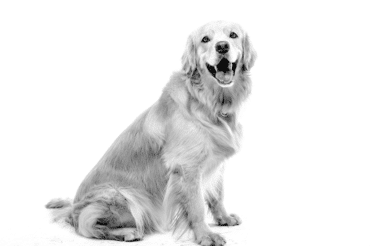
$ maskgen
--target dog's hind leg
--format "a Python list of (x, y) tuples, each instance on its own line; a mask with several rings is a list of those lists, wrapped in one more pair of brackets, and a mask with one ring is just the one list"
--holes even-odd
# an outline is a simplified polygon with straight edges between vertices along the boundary
[(149, 220), (147, 214), (140, 206), (140, 202), (136, 198), (134, 192), (127, 189), (117, 189), (110, 186), (101, 186), (88, 193), (84, 198), (75, 204), (74, 203), (72, 214), (72, 222), (77, 232), (85, 237), (103, 239), (107, 239), (125, 241), (134, 241), (141, 240), (144, 235), (144, 231)]
[[(143, 237), (143, 231), (140, 231), (136, 228), (135, 221), (130, 211), (120, 208), (117, 209), (117, 206), (113, 206), (108, 204), (104, 204), (100, 202), (94, 202), (87, 206), (82, 209), (78, 215), (78, 221), (76, 225), (77, 232), (86, 237), (124, 241), (132, 241), (141, 240)], [(120, 209), (122, 211), (117, 211)]]

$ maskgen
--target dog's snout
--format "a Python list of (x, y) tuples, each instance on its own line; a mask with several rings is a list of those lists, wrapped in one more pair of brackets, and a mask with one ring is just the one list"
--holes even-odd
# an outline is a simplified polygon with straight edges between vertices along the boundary
[(225, 41), (221, 41), (217, 43), (216, 42), (216, 47), (215, 47), (217, 52), (221, 54), (224, 54), (228, 52), (230, 48), (229, 43)]

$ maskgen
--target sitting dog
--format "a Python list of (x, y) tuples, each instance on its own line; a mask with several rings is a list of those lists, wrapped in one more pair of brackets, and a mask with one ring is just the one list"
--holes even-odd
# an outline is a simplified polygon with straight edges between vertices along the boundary
[(90, 172), (79, 187), (73, 203), (59, 199), (52, 200), (45, 207), (59, 209), (58, 218), (64, 218), (75, 227), (77, 233), (86, 237), (93, 238), (129, 241), (141, 240), (146, 233), (171, 229), (183, 232), (192, 229), (196, 242), (202, 245), (223, 245), (227, 242), (220, 235), (213, 233), (205, 221), (205, 212), (207, 206), (219, 226), (233, 226), (241, 223), (240, 217), (227, 213), (223, 204), (223, 162), (238, 150), (241, 128), (237, 121), (239, 108), (250, 92), (250, 83), (249, 72), (255, 61), (256, 55), (247, 35), (239, 25), (221, 21), (205, 24), (190, 35), (182, 61), (182, 70), (173, 74), (158, 101), (143, 113), (119, 136), (97, 164)]

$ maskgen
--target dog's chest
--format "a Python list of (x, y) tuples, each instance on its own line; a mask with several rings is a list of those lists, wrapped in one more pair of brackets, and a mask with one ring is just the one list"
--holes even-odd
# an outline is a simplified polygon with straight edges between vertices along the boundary
[(214, 156), (222, 159), (227, 158), (234, 154), (239, 148), (240, 132), (240, 127), (234, 122), (230, 123), (223, 119), (220, 119), (219, 124), (215, 127), (211, 127), (208, 131), (208, 136), (211, 141), (211, 150)]
[(163, 157), (168, 166), (177, 164), (196, 165), (201, 165), (204, 172), (210, 171), (227, 158), (234, 154), (239, 149), (239, 131), (235, 124), (230, 126), (230, 124), (224, 120), (215, 122), (203, 117), (192, 117), (194, 118), (184, 117), (181, 113), (174, 116), (173, 121), (167, 132), (163, 152)]

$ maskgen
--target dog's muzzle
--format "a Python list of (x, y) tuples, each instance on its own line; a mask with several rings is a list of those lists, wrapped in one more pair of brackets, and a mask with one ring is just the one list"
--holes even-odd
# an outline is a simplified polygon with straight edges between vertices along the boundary
[(211, 64), (206, 63), (207, 68), (208, 70), (221, 86), (231, 86), (237, 65), (238, 61), (233, 62), (235, 63), (229, 62), (226, 58), (222, 58), (218, 64), (214, 66), (209, 65)]

